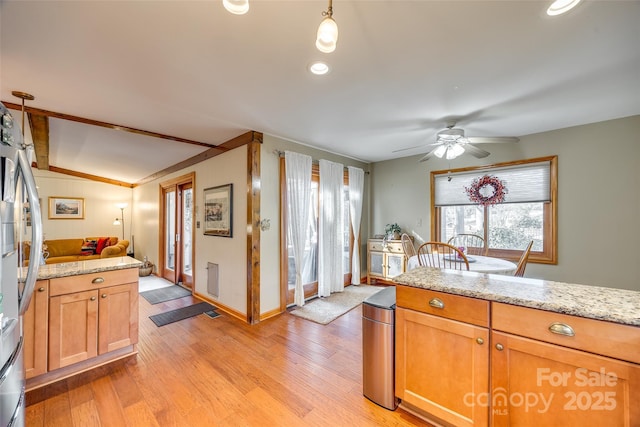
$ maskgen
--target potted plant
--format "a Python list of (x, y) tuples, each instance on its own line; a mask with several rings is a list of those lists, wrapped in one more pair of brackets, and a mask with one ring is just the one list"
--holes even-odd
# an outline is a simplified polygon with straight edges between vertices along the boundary
[(392, 223), (394, 224), (387, 224), (385, 227), (385, 231), (388, 238), (389, 239), (398, 240), (400, 239), (401, 231), (401, 227), (396, 223)]

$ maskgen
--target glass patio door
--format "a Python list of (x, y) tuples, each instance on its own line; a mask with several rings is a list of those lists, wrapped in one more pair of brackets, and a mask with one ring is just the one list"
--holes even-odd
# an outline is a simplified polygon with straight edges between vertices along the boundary
[(194, 196), (193, 189), (193, 176), (189, 175), (180, 179), (161, 184), (162, 191), (161, 234), (160, 240), (162, 243), (161, 260), (162, 269), (161, 276), (175, 284), (180, 284), (191, 289), (193, 285), (193, 217)]

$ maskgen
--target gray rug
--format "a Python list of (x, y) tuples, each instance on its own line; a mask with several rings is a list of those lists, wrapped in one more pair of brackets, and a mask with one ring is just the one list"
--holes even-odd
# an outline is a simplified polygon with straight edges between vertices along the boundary
[(383, 289), (383, 287), (367, 285), (351, 285), (346, 287), (343, 292), (336, 292), (325, 298), (317, 298), (307, 303), (302, 307), (294, 309), (290, 313), (296, 316), (324, 325), (329, 323), (361, 304), (366, 298)]
[[(150, 316), (149, 317), (158, 327), (199, 315), (203, 313), (215, 310), (216, 307), (206, 302), (202, 302), (193, 305), (170, 311)], [(216, 317), (215, 315), (207, 314), (210, 317)]]
[(141, 292), (140, 295), (148, 301), (152, 305), (167, 301), (185, 297), (191, 295), (191, 291), (182, 287), (178, 285), (173, 285), (167, 287)]

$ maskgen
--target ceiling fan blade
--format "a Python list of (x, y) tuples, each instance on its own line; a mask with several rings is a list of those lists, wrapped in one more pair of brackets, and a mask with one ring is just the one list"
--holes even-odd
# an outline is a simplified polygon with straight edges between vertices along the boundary
[(467, 140), (472, 143), (514, 143), (519, 141), (519, 138), (515, 137), (466, 137)]
[(429, 152), (420, 159), (419, 162), (423, 162), (428, 160), (434, 156), (435, 149)]
[(470, 154), (477, 158), (482, 158), (487, 157), (490, 153), (487, 151), (481, 149), (470, 144), (465, 144), (464, 146), (465, 152)]

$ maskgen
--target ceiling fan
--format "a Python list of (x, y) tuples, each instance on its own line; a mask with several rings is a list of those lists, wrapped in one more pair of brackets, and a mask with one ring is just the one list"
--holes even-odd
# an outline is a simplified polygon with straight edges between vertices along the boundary
[(518, 142), (520, 138), (514, 137), (465, 137), (464, 130), (456, 127), (454, 122), (448, 124), (447, 128), (439, 132), (436, 137), (436, 142), (428, 146), (435, 147), (421, 158), (419, 162), (424, 162), (434, 156), (440, 158), (453, 159), (465, 153), (470, 154), (477, 158), (483, 158), (489, 155), (489, 152), (479, 148), (471, 144), (490, 143), (505, 143)]

